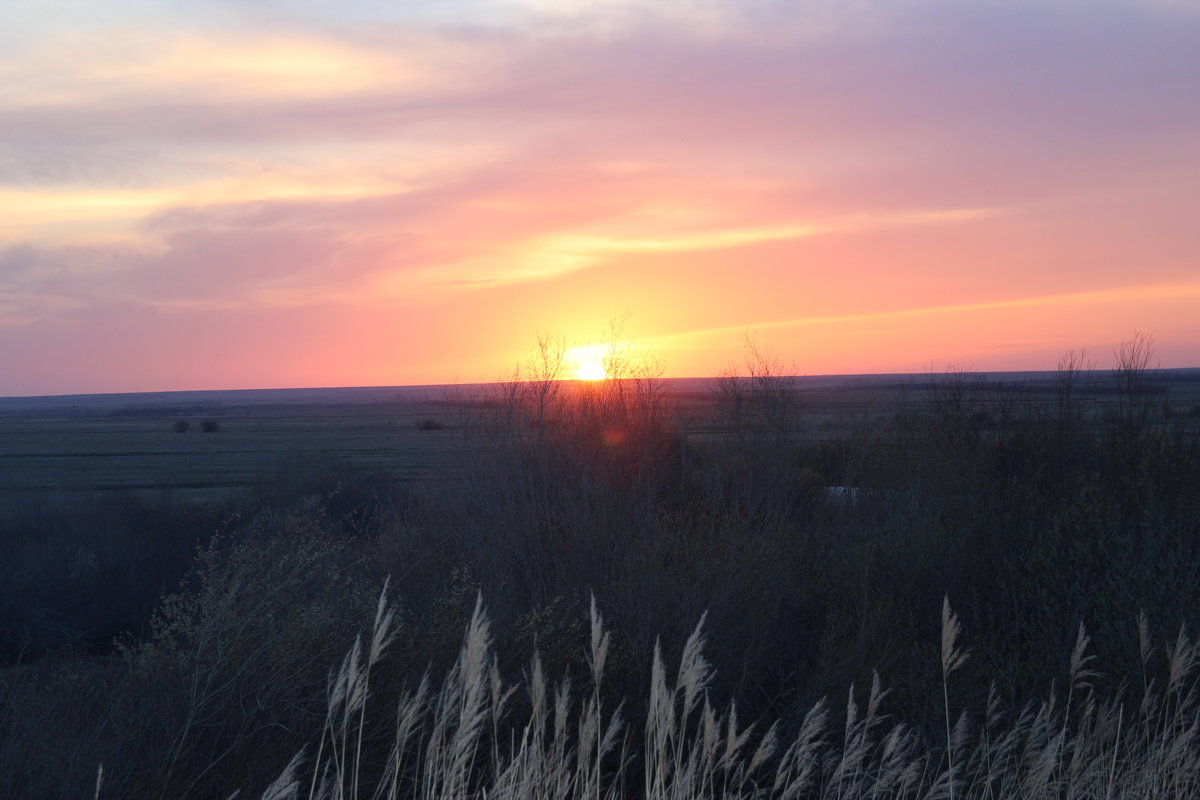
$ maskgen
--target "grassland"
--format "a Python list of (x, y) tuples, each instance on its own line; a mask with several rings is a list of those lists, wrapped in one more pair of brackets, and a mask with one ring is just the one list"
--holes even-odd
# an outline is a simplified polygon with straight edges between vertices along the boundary
[[(411, 484), (446, 473), (448, 466), (476, 444), (447, 433), (469, 424), (488, 403), (486, 385), (457, 386), (172, 393), (51, 398), (0, 398), (0, 497), (39, 493), (74, 495), (91, 492), (169, 493), (180, 500), (213, 498), (265, 486), (293, 474), (336, 467)], [(904, 424), (904, 415), (929, 412), (943, 374), (880, 376), (832, 376), (795, 379), (796, 405), (787, 436), (799, 444), (833, 443), (855, 434), (888, 432)], [(958, 374), (970, 383), (959, 402), (969, 404), (984, 430), (1007, 417), (1034, 419), (1056, 413), (1056, 373)], [(665, 381), (664, 408), (674, 424), (699, 441), (722, 438), (731, 426), (716, 413), (719, 400), (709, 379)], [(1200, 425), (1200, 370), (1159, 371), (1153, 378), (1154, 420), (1164, 424), (1163, 407), (1179, 425)], [(1100, 426), (1117, 405), (1109, 376), (1100, 374), (1078, 388), (1075, 400), (1086, 407), (1089, 421)], [(200, 431), (203, 420), (216, 420), (220, 430), (207, 434)], [(178, 434), (173, 426), (183, 420), (190, 427)]]
[[(649, 375), (591, 385), (516, 383), (444, 391), (356, 390), (0, 401), (0, 658), (0, 796), (50, 798), (92, 795), (103, 762), (102, 797), (310, 796), (535, 797), (1188, 797), (1199, 787), (1197, 651), (1188, 634), (1200, 620), (1200, 372), (1151, 373), (1124, 389), (1107, 374), (978, 375), (958, 371), (900, 378), (795, 379), (775, 374), (665, 384)], [(856, 487), (853, 503), (825, 487)]]
[[(266, 485), (283, 472), (324, 461), (351, 466), (354, 470), (378, 473), (398, 482), (417, 481), (428, 474), (443, 441), (416, 427), (421, 419), (445, 417), (444, 404), (426, 397), (425, 393), (396, 389), (355, 397), (356, 391), (301, 392), (282, 403), (275, 393), (199, 393), (191, 398), (140, 396), (0, 402), (0, 485), (3, 493), (69, 493), (113, 491), (176, 492), (197, 498)], [(217, 432), (202, 432), (204, 420), (216, 421)], [(175, 431), (178, 422), (188, 423), (186, 432)]]

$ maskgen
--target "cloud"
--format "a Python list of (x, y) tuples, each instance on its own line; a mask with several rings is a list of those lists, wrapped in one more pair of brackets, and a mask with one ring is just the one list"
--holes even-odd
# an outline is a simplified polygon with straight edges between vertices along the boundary
[[(1118, 2), (810, 2), (516, 3), (379, 4), (295, 2), (176, 5), (143, 18), (119, 2), (114, 26), (79, 5), (76, 26), (21, 15), (15, 23), (38, 35), (0, 37), (0, 313), (10, 327), (56, 320), (93, 321), (129, 309), (184, 315), (365, 306), (425, 310), (459, 304), (471, 319), (502, 295), (528, 320), (604, 297), (637, 296), (658, 305), (720, 306), (721, 320), (792, 319), (779, 305), (829, 306), (829, 318), (855, 319), (854, 310), (907, 315), (913, 292), (925, 292), (931, 309), (1040, 297), (1177, 281), (1199, 258), (1189, 215), (1200, 168), (1191, 154), (1200, 126), (1200, 16), (1181, 4)], [(738, 288), (749, 277), (778, 290), (767, 296)]]
[(547, 246), (551, 252), (580, 254), (627, 253), (660, 253), (715, 250), (750, 246), (767, 242), (801, 239), (824, 235), (850, 233), (871, 229), (950, 223), (986, 219), (1000, 212), (995, 209), (975, 209), (969, 208), (906, 212), (895, 214), (866, 214), (847, 218), (818, 220), (768, 227), (695, 231), (681, 235), (652, 238), (630, 237), (567, 237), (550, 241)]
[(921, 317), (932, 317), (994, 310), (1059, 309), (1066, 307), (1095, 306), (1165, 300), (1184, 303), (1191, 298), (1200, 298), (1200, 280), (1187, 282), (1126, 286), (1056, 294), (923, 307), (911, 307), (864, 313), (807, 316), (793, 319), (747, 320), (744, 324), (694, 330), (651, 338), (642, 343), (646, 346), (672, 348), (685, 346), (689, 340), (730, 337), (744, 334), (747, 330), (766, 331), (874, 322)]
[(1103, 359), (1121, 337), (1149, 325), (1155, 332), (1164, 366), (1194, 366), (1196, 336), (1200, 334), (1190, 312), (1200, 298), (1200, 284), (1193, 279), (1174, 283), (1130, 285), (1096, 290), (1015, 297), (1003, 300), (923, 306), (911, 299), (899, 308), (867, 313), (824, 314), (762, 321), (762, 317), (746, 317), (745, 324), (683, 329), (643, 339), (643, 345), (651, 351), (673, 353), (677, 365), (672, 372), (678, 375), (711, 375), (715, 364), (742, 362), (738, 341), (751, 334), (787, 358), (793, 368), (804, 374), (861, 373), (926, 371), (939, 364), (968, 364), (979, 370), (1051, 369), (1066, 349), (1084, 347)]
[[(217, 154), (237, 154), (247, 161), (312, 160), (382, 142), (395, 143), (399, 158), (422, 158), (399, 146), (440, 141), (458, 149), (491, 141), (499, 156), (521, 161), (533, 148), (572, 151), (582, 158), (631, 158), (701, 170), (720, 181), (729, 170), (786, 180), (828, 196), (844, 190), (928, 205), (979, 203), (983, 192), (1010, 203), (1018, 192), (1050, 193), (1130, 169), (1119, 156), (1191, 132), (1200, 118), (1185, 77), (1200, 70), (1197, 26), (1109, 5), (1099, 12), (1061, 5), (904, 4), (910, 15), (903, 26), (875, 7), (839, 18), (891, 18), (886, 35), (834, 29), (823, 39), (784, 36), (804, 14), (758, 8), (756, 36), (705, 38), (644, 22), (625, 26), (609, 37), (500, 30), (482, 35), (392, 27), (385, 32), (234, 36), (219, 31), (157, 40), (152, 32), (113, 34), (67, 61), (63, 42), (9, 63), (6, 82), (21, 89), (0, 108), (9, 171), (31, 181), (38, 165), (60, 175), (65, 162), (94, 182), (108, 163), (110, 181), (146, 171), (146, 159), (161, 169), (222, 170)], [(713, 14), (713, 3), (679, 4)], [(64, 71), (45, 68), (56, 63), (78, 64)]]

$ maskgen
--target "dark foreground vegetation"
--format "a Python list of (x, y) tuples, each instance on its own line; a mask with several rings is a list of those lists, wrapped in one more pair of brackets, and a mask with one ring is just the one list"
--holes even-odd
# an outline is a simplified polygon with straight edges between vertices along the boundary
[(1196, 418), (1173, 407), (1153, 376), (1151, 341), (1137, 336), (1121, 347), (1114, 372), (1091, 373), (1080, 355), (1068, 354), (1051, 384), (1037, 388), (988, 384), (964, 369), (933, 375), (904, 402), (845, 422), (838, 437), (814, 443), (795, 430), (804, 397), (774, 360), (752, 352), (745, 369), (714, 379), (711, 396), (684, 414), (650, 368), (613, 353), (606, 382), (561, 382), (562, 351), (547, 340), (522, 372), (421, 430), (472, 453), (449, 464), (444, 478), (401, 489), (359, 475), (313, 469), (242, 500), (185, 506), (130, 499), (65, 508), (32, 503), (5, 509), (0, 588), (0, 797), (223, 798), (240, 789), (243, 797), (817, 797), (1186, 797), (1200, 794), (1197, 652), (1188, 635), (1200, 617), (1200, 446)]

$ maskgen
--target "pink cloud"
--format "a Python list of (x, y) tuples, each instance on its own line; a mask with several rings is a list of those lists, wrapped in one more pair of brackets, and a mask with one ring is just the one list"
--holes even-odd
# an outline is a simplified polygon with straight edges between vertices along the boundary
[[(396, 23), (372, 29), (297, 27), (289, 34), (262, 35), (263, 52), (307, 53), (309, 61), (255, 61), (255, 33), (190, 32), (184, 39), (198, 54), (236, 43), (214, 74), (154, 50), (161, 75), (119, 59), (119, 48), (99, 47), (86, 64), (119, 81), (66, 76), (0, 103), (0, 180), (25, 193), (0, 195), (0, 213), (36, 205), (50, 217), (0, 231), (0, 336), (15, 383), (27, 388), (51, 379), (28, 365), (85, 341), (114, 363), (142, 337), (176, 345), (237, 329), (246, 362), (205, 361), (192, 372), (172, 367), (170, 348), (109, 373), (144, 387), (355, 381), (353, 375), (392, 375), (374, 329), (445, 343), (426, 355), (397, 355), (396, 381), (442, 380), (466, 364), (502, 363), (537, 330), (576, 326), (631, 307), (654, 336), (810, 315), (849, 316), (1164, 284), (1194, 275), (1200, 258), (1192, 220), (1200, 169), (1191, 152), (1200, 133), (1200, 16), (1131, 4), (913, 3), (892, 11), (826, 12), (813, 27), (767, 3), (715, 15), (671, 7), (681, 24), (665, 28), (662, 15), (610, 11), (586, 20), (552, 10), (527, 13), (528, 29)], [(1173, 309), (1130, 302), (1113, 325), (1127, 313), (1190, 333)], [(341, 350), (372, 355), (339, 360), (307, 335), (316, 328), (339, 339)], [(1015, 341), (993, 314), (994, 339), (972, 334), (976, 346)], [(273, 371), (255, 372), (248, 359), (273, 354)], [(913, 347), (954, 330), (913, 331)], [(13, 75), (35, 75), (35, 59), (6, 67)], [(80, 389), (100, 379), (77, 363)]]

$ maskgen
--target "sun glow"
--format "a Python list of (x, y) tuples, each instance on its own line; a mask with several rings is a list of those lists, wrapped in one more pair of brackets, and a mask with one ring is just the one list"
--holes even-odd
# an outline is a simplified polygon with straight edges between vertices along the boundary
[(607, 378), (607, 372), (605, 367), (606, 353), (606, 348), (598, 345), (588, 345), (571, 348), (567, 352), (567, 357), (574, 366), (576, 379), (587, 381), (599, 381)]

